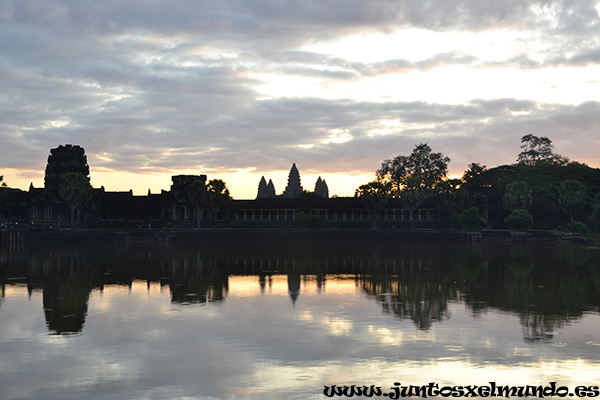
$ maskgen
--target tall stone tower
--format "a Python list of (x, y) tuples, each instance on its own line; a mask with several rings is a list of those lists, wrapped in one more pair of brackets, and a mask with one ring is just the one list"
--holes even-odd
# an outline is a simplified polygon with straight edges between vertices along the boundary
[(301, 185), (300, 175), (295, 163), (291, 167), (288, 178), (288, 183), (282, 197), (289, 198), (298, 198), (303, 193), (303, 189)]
[(170, 189), (170, 191), (173, 195), (174, 200), (181, 202), (186, 202), (189, 198), (189, 189), (195, 182), (200, 181), (206, 183), (207, 176), (203, 174), (201, 175), (176, 175), (171, 177), (172, 183)]
[(274, 185), (271, 179), (270, 178), (268, 183), (266, 183), (264, 176), (262, 176), (258, 186), (257, 199), (270, 198), (276, 198)]
[(45, 173), (45, 191), (48, 196), (59, 196), (60, 190), (60, 185), (64, 176), (68, 173), (79, 173), (85, 176), (89, 181), (89, 167), (87, 163), (87, 158), (84, 149), (77, 145), (66, 144), (50, 150), (50, 154), (48, 158)]
[(267, 182), (266, 190), (267, 198), (274, 198), (276, 197), (276, 193), (274, 185), (271, 179), (270, 178), (268, 184)]
[(320, 196), (324, 198), (328, 198), (329, 196), (328, 187), (326, 181), (319, 176), (316, 182), (314, 192)]
[(256, 199), (266, 198), (266, 194), (267, 184), (265, 179), (264, 176), (262, 176), (259, 182), (258, 188), (257, 195)]

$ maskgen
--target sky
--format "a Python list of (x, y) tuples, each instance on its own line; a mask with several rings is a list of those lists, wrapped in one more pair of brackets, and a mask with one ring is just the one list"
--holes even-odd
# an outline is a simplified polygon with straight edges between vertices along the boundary
[(427, 142), (433, 150), (450, 157), (449, 175), (459, 177), (472, 161), (492, 167), (516, 162), (521, 137), (527, 134), (551, 138), (556, 152), (594, 167), (600, 167), (600, 1), (596, 0), (204, 0), (0, 0), (0, 174), (8, 185), (26, 190), (30, 184), (41, 188), (49, 150), (63, 144), (80, 144), (87, 153), (92, 185), (110, 190), (132, 190), (138, 195), (169, 190), (172, 174), (206, 174), (209, 179), (224, 179), (235, 199), (254, 199), (261, 175), (273, 180), (277, 194), (283, 193), (292, 162), (299, 168), (304, 189), (313, 190), (318, 175), (326, 180), (331, 195), (351, 196), (359, 185), (372, 181), (383, 160), (410, 154), (415, 145)]

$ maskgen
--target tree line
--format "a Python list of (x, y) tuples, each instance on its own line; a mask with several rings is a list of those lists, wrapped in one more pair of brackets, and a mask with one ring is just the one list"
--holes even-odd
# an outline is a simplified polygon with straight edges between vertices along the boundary
[(529, 134), (521, 138), (520, 152), (513, 164), (489, 168), (479, 163), (470, 163), (460, 179), (450, 179), (447, 174), (450, 158), (432, 150), (427, 143), (417, 144), (410, 155), (400, 155), (382, 162), (374, 180), (357, 188), (354, 196), (361, 198), (364, 204), (371, 211), (373, 225), (376, 226), (378, 212), (384, 208), (390, 198), (400, 199), (404, 207), (410, 211), (411, 227), (413, 222), (412, 213), (427, 200), (433, 200), (441, 213), (446, 213), (452, 228), (477, 229), (484, 227), (519, 229), (555, 229), (586, 234), (591, 230), (600, 232), (600, 169), (593, 168), (555, 153), (550, 139)]
[[(434, 152), (427, 143), (417, 144), (410, 154), (397, 156), (383, 161), (375, 174), (375, 179), (357, 188), (355, 194), (369, 211), (373, 227), (377, 227), (377, 217), (391, 199), (399, 199), (410, 215), (410, 225), (414, 226), (413, 213), (426, 202), (434, 204), (440, 214), (446, 216), (451, 228), (464, 229), (480, 229), (484, 227), (518, 229), (555, 229), (586, 234), (590, 231), (600, 232), (600, 169), (593, 168), (555, 153), (550, 139), (529, 134), (521, 138), (520, 152), (517, 156), (515, 163), (491, 168), (475, 162), (468, 165), (461, 178), (453, 179), (448, 178), (448, 166), (450, 158), (438, 152)], [(218, 212), (225, 206), (231, 197), (225, 182), (217, 178), (208, 182), (196, 181), (187, 190), (187, 202), (195, 208), (198, 229), (205, 211), (216, 221)], [(64, 176), (60, 185), (59, 195), (71, 209), (71, 226), (81, 226), (84, 210), (95, 207), (95, 195), (87, 176), (76, 173), (69, 173)], [(10, 190), (0, 175), (0, 201)]]

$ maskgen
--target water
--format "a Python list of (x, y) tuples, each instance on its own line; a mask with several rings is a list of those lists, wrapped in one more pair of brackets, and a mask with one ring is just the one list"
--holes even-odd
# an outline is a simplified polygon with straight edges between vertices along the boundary
[(322, 399), (325, 385), (377, 385), (388, 391), (397, 381), (403, 385), (485, 385), (492, 381), (505, 385), (545, 385), (552, 380), (573, 390), (577, 385), (600, 386), (600, 249), (553, 244), (459, 243), (302, 242), (281, 240), (274, 242), (207, 242), (160, 246), (53, 246), (0, 254), (0, 399)]

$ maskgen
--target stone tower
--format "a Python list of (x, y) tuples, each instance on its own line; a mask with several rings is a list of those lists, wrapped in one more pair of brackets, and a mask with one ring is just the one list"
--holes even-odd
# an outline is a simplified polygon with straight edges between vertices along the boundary
[(288, 178), (288, 183), (282, 197), (289, 198), (298, 198), (303, 193), (303, 189), (301, 185), (300, 175), (295, 163), (291, 167)]
[(203, 174), (201, 175), (176, 175), (171, 177), (172, 183), (169, 191), (173, 194), (173, 199), (177, 201), (184, 202), (189, 199), (189, 189), (195, 182), (200, 181), (206, 183), (207, 176)]
[(262, 175), (258, 188), (257, 199), (270, 198), (276, 198), (274, 185), (271, 179), (269, 181), (267, 185), (265, 178)]
[(320, 196), (324, 198), (328, 198), (329, 196), (328, 187), (325, 180), (324, 179), (322, 180), (320, 176), (319, 176), (316, 182), (314, 192)]
[(64, 176), (68, 173), (79, 173), (85, 176), (89, 181), (89, 167), (87, 163), (87, 158), (84, 149), (77, 145), (66, 144), (50, 150), (50, 154), (47, 161), (44, 180), (45, 184), (45, 191), (47, 195), (54, 196), (59, 196), (60, 190), (60, 185)]
[(268, 184), (267, 182), (266, 190), (267, 198), (275, 198), (276, 196), (276, 192), (274, 186), (274, 185), (271, 179), (270, 178)]
[(259, 182), (258, 188), (257, 195), (256, 199), (266, 198), (266, 196), (267, 184), (265, 179), (264, 176), (262, 176)]

